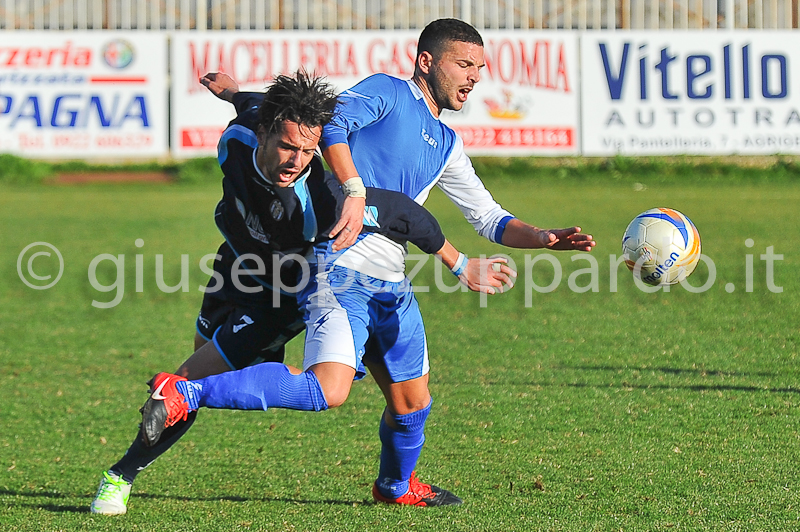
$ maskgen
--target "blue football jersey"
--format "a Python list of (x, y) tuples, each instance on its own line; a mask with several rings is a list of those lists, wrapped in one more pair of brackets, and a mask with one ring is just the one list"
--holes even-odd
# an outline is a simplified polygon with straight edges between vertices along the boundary
[(513, 216), (496, 202), (476, 174), (469, 159), (464, 152), (462, 139), (449, 127), (434, 116), (427, 104), (419, 87), (411, 80), (402, 80), (383, 74), (375, 74), (342, 93), (335, 117), (324, 129), (321, 145), (325, 147), (341, 143), (349, 144), (355, 165), (365, 185), (401, 192), (421, 204), (426, 200), (432, 187), (436, 184), (457, 205), (464, 215), (480, 234), (492, 241), (499, 242), (506, 224)]
[(323, 144), (327, 145), (339, 142), (349, 142), (353, 159), (365, 185), (399, 191), (415, 199), (419, 197), (434, 184), (441, 175), (456, 143), (456, 133), (434, 117), (423, 99), (416, 98), (406, 81), (377, 73), (339, 95), (341, 103), (333, 120), (324, 130)]

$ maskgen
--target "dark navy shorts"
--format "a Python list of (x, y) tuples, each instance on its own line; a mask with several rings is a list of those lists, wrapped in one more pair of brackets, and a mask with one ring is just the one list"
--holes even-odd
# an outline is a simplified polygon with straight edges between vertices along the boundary
[(213, 341), (218, 351), (233, 370), (239, 369), (262, 362), (284, 362), (284, 345), (304, 329), (303, 316), (294, 297), (281, 297), (281, 307), (274, 308), (270, 305), (259, 308), (234, 304), (206, 293), (197, 321), (197, 332), (208, 341)]
[(217, 287), (217, 281), (210, 278), (196, 324), (197, 332), (208, 341), (213, 341), (218, 351), (232, 369), (236, 370), (261, 362), (284, 362), (284, 345), (304, 329), (303, 312), (299, 309), (296, 297), (292, 295), (279, 295), (278, 306), (274, 306), (273, 291), (266, 287), (258, 293), (246, 294), (236, 289), (230, 279), (230, 265), (235, 257), (226, 243), (219, 248), (220, 260), (215, 261), (214, 269), (223, 279), (222, 287)]

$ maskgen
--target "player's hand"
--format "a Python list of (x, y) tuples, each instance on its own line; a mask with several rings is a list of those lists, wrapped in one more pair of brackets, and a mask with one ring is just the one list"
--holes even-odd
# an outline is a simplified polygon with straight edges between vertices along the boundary
[(348, 247), (354, 244), (363, 227), (363, 220), (366, 198), (347, 196), (343, 203), (342, 212), (339, 220), (330, 233), (330, 237), (336, 239), (332, 246), (333, 251), (335, 252)]
[(228, 75), (221, 72), (215, 73), (208, 73), (199, 79), (200, 83), (206, 87), (217, 97), (221, 99), (232, 103), (233, 95), (239, 91), (238, 84)]
[(507, 259), (500, 257), (492, 258), (470, 258), (464, 271), (459, 277), (459, 280), (471, 290), (492, 295), (496, 293), (502, 293), (507, 289), (513, 288), (514, 279), (517, 277), (517, 272), (507, 265)]
[(572, 227), (564, 229), (552, 229), (542, 231), (542, 238), (544, 247), (555, 250), (576, 251), (584, 251), (589, 252), (596, 244), (591, 235), (583, 234), (580, 227)]

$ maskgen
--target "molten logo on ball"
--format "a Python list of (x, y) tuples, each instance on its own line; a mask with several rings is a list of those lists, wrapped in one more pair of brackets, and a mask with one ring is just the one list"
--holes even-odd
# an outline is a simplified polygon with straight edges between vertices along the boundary
[(635, 217), (628, 226), (623, 236), (622, 247), (626, 265), (643, 282), (652, 286), (676, 284), (692, 273), (698, 264), (701, 252), (700, 236), (696, 228), (689, 218), (676, 210), (667, 208), (655, 208), (644, 212)]

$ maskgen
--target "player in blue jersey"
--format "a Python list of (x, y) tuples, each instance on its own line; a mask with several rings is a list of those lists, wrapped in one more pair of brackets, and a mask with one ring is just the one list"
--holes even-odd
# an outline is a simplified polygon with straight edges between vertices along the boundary
[[(326, 84), (300, 73), (294, 77), (280, 76), (265, 94), (241, 93), (229, 76), (209, 74), (202, 80), (216, 95), (236, 105), (237, 116), (224, 132), (219, 144), (219, 160), (223, 174), (223, 196), (215, 211), (216, 223), (225, 240), (220, 247), (197, 322), (194, 353), (176, 372), (192, 379), (242, 368), (261, 362), (282, 363), (285, 343), (303, 329), (302, 313), (294, 293), (302, 276), (303, 258), (315, 240), (327, 238), (345, 201), (337, 181), (324, 171), (316, 149), (322, 126), (331, 118), (337, 97)], [(438, 252), (445, 264), (454, 265), (460, 254), (445, 240), (433, 216), (401, 194), (365, 187), (363, 196), (373, 215), (364, 231), (380, 233), (392, 241), (412, 241), (425, 252)], [(123, 457), (104, 474), (90, 511), (109, 515), (125, 513), (131, 486), (137, 474), (167, 450), (193, 425), (194, 413), (167, 431), (157, 443), (137, 437)], [(476, 289), (480, 282), (473, 271), (462, 274), (462, 280)]]
[[(521, 221), (496, 203), (477, 176), (457, 134), (438, 119), (443, 109), (461, 110), (484, 65), (482, 38), (472, 26), (452, 18), (431, 22), (420, 35), (414, 77), (408, 81), (381, 74), (374, 75), (341, 94), (336, 116), (323, 130), (324, 155), (340, 182), (359, 178), (367, 185), (401, 192), (421, 204), (437, 184), (484, 238), (515, 248), (591, 251), (596, 242), (577, 228), (543, 230)], [(378, 235), (359, 235), (356, 243), (345, 249), (339, 240), (318, 244), (314, 250), (322, 258), (301, 298), (307, 309), (305, 365), (312, 366), (330, 403), (346, 399), (352, 377), (361, 373), (365, 362), (374, 373), (388, 402), (380, 426), (382, 449), (378, 478), (372, 489), (377, 501), (422, 506), (460, 503), (455, 495), (417, 480), (413, 472), (424, 442), (424, 426), (433, 402), (427, 388), (429, 365), (421, 317), (408, 284), (403, 282), (404, 252)], [(143, 421), (146, 430), (160, 431), (162, 426), (200, 407), (260, 409), (281, 404), (259, 380), (259, 366), (242, 372), (190, 382), (160, 374), (158, 381), (164, 385), (158, 398), (151, 397)], [(396, 300), (405, 302), (401, 312), (391, 315), (374, 312), (380, 303), (368, 287), (394, 283), (390, 289)], [(360, 220), (352, 217), (339, 224), (355, 232)], [(357, 289), (336, 290), (346, 282)], [(368, 347), (379, 356), (365, 358)]]
[[(483, 39), (471, 25), (455, 19), (440, 19), (430, 23), (420, 34), (413, 78), (407, 81), (382, 74), (373, 75), (341, 94), (336, 115), (324, 129), (321, 144), (326, 161), (340, 180), (359, 176), (366, 185), (402, 192), (421, 204), (425, 201), (432, 187), (436, 185), (455, 203), (479, 234), (493, 242), (516, 248), (590, 251), (595, 244), (591, 236), (580, 232), (580, 227), (544, 230), (523, 222), (497, 204), (478, 177), (465, 153), (462, 139), (439, 119), (443, 110), (460, 111), (479, 78), (484, 62)], [(372, 489), (376, 500), (412, 505), (424, 497), (426, 489), (413, 478), (412, 473), (424, 440), (424, 425), (431, 402), (426, 375), (395, 384), (406, 408), (386, 410), (380, 431), (383, 448), (393, 450), (394, 456), (382, 456), (378, 480)], [(331, 266), (327, 272), (330, 276), (339, 263), (355, 264), (356, 269), (380, 278), (387, 273), (374, 270), (361, 257), (376, 248), (376, 239), (366, 236), (342, 253), (335, 244), (322, 245)], [(307, 336), (307, 341), (319, 343), (319, 359), (335, 358), (337, 346), (322, 335)], [(346, 313), (358, 315), (364, 305), (345, 301)], [(396, 260), (387, 270), (395, 271), (402, 257), (385, 252)], [(326, 293), (325, 276), (318, 276), (320, 293)], [(353, 218), (344, 223), (357, 230), (358, 220)]]
[[(480, 71), (484, 64), (483, 42), (479, 33), (469, 24), (452, 18), (432, 21), (419, 37), (414, 73), (411, 80), (403, 80), (382, 74), (373, 75), (341, 94), (336, 115), (324, 129), (321, 144), (326, 161), (340, 180), (359, 176), (366, 185), (402, 192), (422, 205), (433, 186), (437, 185), (459, 208), (478, 233), (491, 241), (511, 247), (590, 251), (595, 244), (591, 236), (581, 233), (579, 227), (546, 231), (523, 222), (497, 204), (478, 177), (465, 153), (462, 139), (439, 119), (443, 109), (457, 111), (462, 108), (475, 84), (480, 80)], [(413, 505), (425, 490), (411, 475), (424, 440), (424, 425), (431, 402), (426, 375), (396, 384), (406, 408), (386, 410), (379, 432), (384, 449), (394, 449), (394, 456), (382, 457), (378, 480), (373, 489), (375, 500)], [(330, 244), (322, 246), (331, 267), (326, 271), (330, 276), (339, 263), (355, 264), (354, 268), (380, 278), (388, 272), (376, 271), (361, 257), (380, 244), (369, 235), (342, 252)], [(334, 358), (337, 346), (320, 335), (312, 335), (309, 341), (320, 343), (319, 359)], [(343, 302), (347, 313), (358, 315), (363, 304)], [(386, 254), (398, 261), (385, 270), (395, 271), (402, 258), (387, 248)], [(320, 293), (327, 292), (323, 276), (318, 276)], [(357, 227), (358, 220), (347, 221), (347, 227)]]

